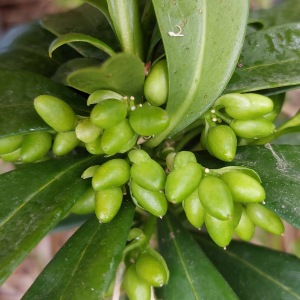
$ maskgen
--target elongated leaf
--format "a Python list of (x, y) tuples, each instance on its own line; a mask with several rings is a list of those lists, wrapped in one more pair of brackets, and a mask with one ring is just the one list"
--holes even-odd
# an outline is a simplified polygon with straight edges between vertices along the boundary
[(162, 220), (158, 220), (158, 234), (160, 251), (166, 262), (170, 271), (170, 276), (169, 283), (163, 287), (163, 300), (176, 299), (186, 300), (225, 299), (238, 299), (234, 293), (230, 288), (224, 279), (213, 266), (191, 236), (174, 217), (169, 212)]
[(70, 104), (76, 113), (80, 115), (88, 115), (90, 110), (86, 105), (86, 100), (77, 94), (61, 84), (55, 82), (42, 76), (25, 71), (12, 71), (0, 69), (0, 137), (37, 131), (43, 131), (52, 129), (40, 117), (34, 109), (33, 102), (36, 97), (43, 94), (48, 94), (61, 99)]
[(107, 159), (97, 156), (74, 156), (66, 158), (50, 160), (45, 162), (29, 165), (17, 170), (6, 173), (0, 176), (0, 257), (0, 284), (2, 284), (9, 275), (37, 244), (60, 220), (71, 208), (79, 197), (81, 197), (91, 184), (90, 180), (80, 178), (81, 174), (88, 166), (96, 164), (102, 164)]
[(74, 50), (67, 46), (63, 47), (56, 52), (52, 59), (48, 57), (48, 48), (51, 42), (55, 37), (54, 35), (44, 29), (36, 22), (30, 24), (22, 25), (10, 30), (1, 40), (0, 49), (0, 62), (1, 68), (16, 70), (16, 69), (25, 70), (40, 74), (49, 77), (53, 74), (60, 64), (65, 62), (69, 59), (75, 58), (79, 55)]
[(251, 34), (246, 37), (243, 49), (239, 61), (239, 65), (236, 69), (229, 83), (226, 88), (225, 93), (234, 92), (246, 92), (287, 86), (300, 85), (300, 78), (299, 74), (300, 58), (298, 46), (300, 42), (300, 23), (294, 23), (281, 26), (274, 27)]
[(145, 73), (144, 65), (138, 57), (132, 54), (124, 53), (120, 53), (107, 60), (102, 66), (98, 66), (83, 68), (71, 73), (66, 79), (68, 85), (77, 89), (90, 94), (99, 89), (110, 90), (116, 92), (123, 96), (135, 96), (137, 103), (141, 102), (143, 95), (143, 88)]
[(300, 181), (300, 162), (299, 158), (300, 146), (282, 145), (273, 145), (267, 144), (263, 146), (244, 146), (238, 147), (237, 154), (233, 162), (227, 163), (222, 162), (212, 157), (205, 151), (201, 151), (197, 153), (197, 158), (200, 163), (209, 168), (218, 168), (231, 165), (251, 168), (258, 173), (262, 181), (262, 184), (266, 192), (265, 206), (285, 220), (300, 230), (300, 191), (299, 187)]
[[(190, 0), (173, 2), (168, 0), (154, 0), (153, 2), (168, 62), (169, 82), (169, 92), (167, 106), (167, 110), (170, 115), (170, 124), (166, 131), (149, 142), (148, 146), (157, 146), (169, 133), (173, 134), (184, 128), (202, 115), (223, 91), (235, 68), (242, 45), (245, 33), (249, 6), (249, 2), (237, 0), (217, 1), (206, 0), (196, 1)], [(168, 32), (177, 32), (176, 24), (182, 28), (181, 36), (170, 36)]]
[(194, 237), (205, 253), (224, 277), (236, 293), (240, 299), (247, 300), (267, 299), (278, 300), (293, 300), (300, 299), (300, 289), (298, 277), (300, 266), (300, 261), (297, 257), (284, 253), (242, 242), (232, 241), (225, 251), (214, 243), (207, 235), (202, 234), (198, 234)]
[(279, 4), (270, 9), (263, 9), (250, 11), (249, 19), (248, 23), (260, 23), (264, 29), (275, 26), (287, 24), (288, 23), (299, 22), (300, 20), (299, 14), (300, 14), (300, 0), (284, 0)]
[(24, 296), (22, 300), (30, 300), (34, 299), (39, 300), (77, 300), (85, 299), (94, 300), (103, 299), (115, 274), (117, 267), (121, 260), (123, 251), (125, 247), (129, 231), (132, 223), (135, 207), (131, 201), (127, 197), (116, 217), (110, 222), (106, 224), (100, 224), (95, 215), (90, 218), (68, 241), (61, 249), (47, 266)]
[[(119, 51), (119, 44), (108, 20), (107, 20), (105, 12), (104, 14), (98, 9), (88, 4), (84, 4), (78, 8), (65, 13), (52, 15), (46, 15), (42, 17), (42, 23), (43, 27), (59, 37), (62, 35), (72, 33), (79, 33), (91, 36), (102, 41), (116, 51)], [(93, 58), (101, 60), (107, 59), (108, 55), (95, 47), (86, 43), (75, 42), (75, 44), (71, 43), (70, 45), (77, 51), (85, 57)]]
[(276, 88), (270, 89), (260, 90), (256, 92), (258, 93), (266, 96), (270, 96), (279, 94), (284, 93), (291, 90), (298, 89), (300, 88), (300, 85), (291, 85), (293, 86), (288, 86)]

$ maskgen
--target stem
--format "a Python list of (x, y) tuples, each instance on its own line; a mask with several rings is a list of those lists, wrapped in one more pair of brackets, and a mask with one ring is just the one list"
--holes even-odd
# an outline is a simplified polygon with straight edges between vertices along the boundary
[(287, 128), (290, 127), (294, 127), (300, 125), (300, 112), (297, 113), (297, 114), (285, 123), (279, 127), (277, 128), (277, 132)]
[(217, 106), (210, 112), (214, 111), (213, 114), (220, 118), (220, 119), (228, 124), (230, 124), (232, 120), (233, 119), (229, 118), (219, 111), (219, 109), (223, 108), (224, 106), (219, 105), (221, 106)]
[(204, 119), (198, 119), (184, 129), (180, 131), (172, 136), (171, 135), (171, 140), (175, 140), (182, 135), (194, 129), (195, 128), (204, 124)]
[(175, 147), (175, 151), (177, 152), (181, 151), (182, 148), (191, 140), (198, 135), (203, 131), (204, 127), (202, 124), (201, 126), (192, 130), (187, 134), (183, 137), (183, 139), (179, 141)]
[(148, 244), (154, 231), (155, 230), (157, 217), (151, 214), (150, 214), (146, 224), (144, 230), (143, 229), (145, 236), (145, 240), (147, 243)]

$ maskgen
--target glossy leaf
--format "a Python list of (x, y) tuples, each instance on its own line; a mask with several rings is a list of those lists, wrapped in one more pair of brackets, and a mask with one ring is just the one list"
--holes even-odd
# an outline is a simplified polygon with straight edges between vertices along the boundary
[[(166, 131), (148, 143), (152, 147), (158, 145), (167, 135), (176, 133), (187, 126), (202, 115), (212, 104), (221, 93), (235, 68), (242, 45), (244, 37), (249, 6), (249, 2), (237, 0), (219, 1), (212, 1), (204, 0), (196, 2), (192, 0), (174, 2), (167, 0), (154, 0), (153, 2), (168, 62), (169, 82), (169, 93), (167, 110), (170, 115), (170, 124)], [(182, 27), (182, 36), (170, 36), (169, 32), (177, 33), (178, 29), (175, 25)]]
[(196, 154), (198, 162), (209, 168), (220, 168), (226, 166), (241, 166), (253, 169), (260, 177), (264, 188), (266, 192), (265, 206), (282, 218), (300, 230), (300, 208), (299, 204), (300, 194), (299, 186), (300, 182), (300, 163), (299, 156), (300, 146), (280, 145), (273, 145), (267, 144), (262, 146), (246, 146), (238, 147), (237, 153), (234, 162), (226, 163), (219, 161), (211, 156), (205, 151), (201, 151)]
[(239, 64), (226, 88), (225, 93), (254, 91), (266, 89), (280, 88), (286, 86), (300, 85), (299, 67), (300, 65), (300, 55), (298, 50), (298, 46), (300, 42), (300, 23), (294, 23), (270, 28), (266, 30), (262, 30), (247, 36), (239, 60)]
[(135, 207), (132, 202), (124, 199), (124, 202), (119, 212), (113, 220), (106, 224), (100, 224), (95, 215), (90, 218), (66, 243), (47, 266), (27, 292), (22, 299), (50, 300), (60, 300), (65, 299), (73, 300), (86, 298), (90, 300), (103, 299), (113, 279), (127, 241), (127, 237), (132, 223)]
[(13, 70), (17, 69), (30, 71), (48, 77), (52, 76), (60, 64), (70, 59), (75, 58), (79, 55), (74, 50), (67, 46), (62, 47), (53, 57), (51, 60), (48, 55), (48, 48), (55, 36), (41, 27), (37, 22), (19, 26), (10, 30), (1, 40), (0, 49), (0, 64), (2, 68)]
[[(117, 51), (119, 50), (119, 45), (114, 33), (109, 22), (104, 14), (96, 8), (88, 4), (85, 4), (77, 8), (68, 12), (54, 15), (45, 15), (41, 18), (43, 27), (59, 37), (62, 35), (72, 33), (79, 33), (91, 36), (102, 41), (113, 49)], [(103, 60), (107, 58), (107, 54), (93, 46), (86, 43), (75, 42), (70, 44), (73, 48), (85, 57), (93, 58)]]
[(227, 283), (208, 259), (188, 232), (182, 226), (169, 212), (162, 220), (158, 220), (158, 235), (160, 251), (165, 260), (170, 271), (170, 276), (169, 283), (163, 287), (163, 300), (176, 299), (186, 300), (213, 299), (238, 299)]
[(0, 176), (0, 187), (1, 185), (0, 197), (0, 285), (37, 244), (64, 216), (91, 185), (90, 180), (80, 178), (81, 174), (89, 165), (100, 164), (106, 161), (103, 157), (87, 156), (74, 156), (68, 158), (49, 160), (45, 162), (28, 165), (16, 170), (4, 174)]
[(40, 131), (51, 130), (51, 127), (44, 122), (34, 109), (33, 102), (36, 97), (43, 94), (48, 94), (65, 101), (74, 109), (75, 113), (82, 115), (89, 115), (90, 110), (86, 105), (86, 100), (71, 90), (62, 85), (42, 76), (25, 71), (12, 71), (0, 69), (0, 137), (17, 134)]
[(147, 61), (150, 61), (152, 59), (153, 55), (153, 53), (154, 49), (161, 39), (161, 35), (157, 23), (156, 26), (154, 28), (150, 42), (149, 48), (148, 50)]
[(230, 285), (240, 299), (255, 300), (257, 299), (292, 300), (300, 299), (300, 287), (296, 278), (300, 268), (300, 261), (297, 257), (281, 252), (243, 242), (232, 241), (225, 251), (219, 247), (205, 234), (196, 234), (195, 238), (201, 248)]
[(120, 53), (107, 60), (102, 66), (98, 66), (83, 68), (71, 73), (66, 79), (68, 85), (82, 91), (90, 94), (97, 90), (110, 90), (118, 93), (124, 96), (135, 96), (137, 103), (141, 102), (143, 95), (143, 88), (145, 73), (144, 66), (139, 58), (132, 54), (124, 53)]

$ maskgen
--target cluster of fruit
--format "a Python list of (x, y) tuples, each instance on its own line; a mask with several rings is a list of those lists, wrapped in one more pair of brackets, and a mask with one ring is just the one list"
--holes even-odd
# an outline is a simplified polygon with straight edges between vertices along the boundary
[[(222, 96), (216, 101), (213, 107), (205, 116), (205, 129), (201, 136), (201, 145), (202, 149), (206, 149), (214, 156), (221, 160), (229, 162), (234, 159), (238, 142), (237, 137), (241, 139), (259, 139), (271, 135), (276, 130), (273, 122), (276, 116), (274, 109), (273, 101), (269, 98), (261, 95), (251, 93), (247, 94), (240, 94), (235, 93)], [(224, 123), (226, 124), (217, 125), (216, 123)]]

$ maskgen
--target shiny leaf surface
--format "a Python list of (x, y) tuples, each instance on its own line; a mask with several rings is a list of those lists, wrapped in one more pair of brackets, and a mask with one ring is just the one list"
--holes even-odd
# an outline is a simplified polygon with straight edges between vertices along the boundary
[(158, 236), (160, 251), (166, 262), (170, 271), (170, 276), (169, 283), (163, 287), (163, 300), (178, 299), (184, 300), (215, 299), (238, 299), (225, 280), (215, 268), (188, 232), (182, 226), (174, 216), (169, 213), (160, 220), (158, 220)]
[(104, 298), (117, 269), (122, 257), (122, 253), (125, 247), (129, 231), (132, 223), (135, 207), (131, 201), (129, 203), (128, 198), (123, 200), (123, 204), (119, 212), (113, 220), (106, 224), (100, 224), (94, 214), (66, 243), (47, 266), (24, 296), (22, 300), (47, 300), (70, 300), (83, 299), (96, 300)]

